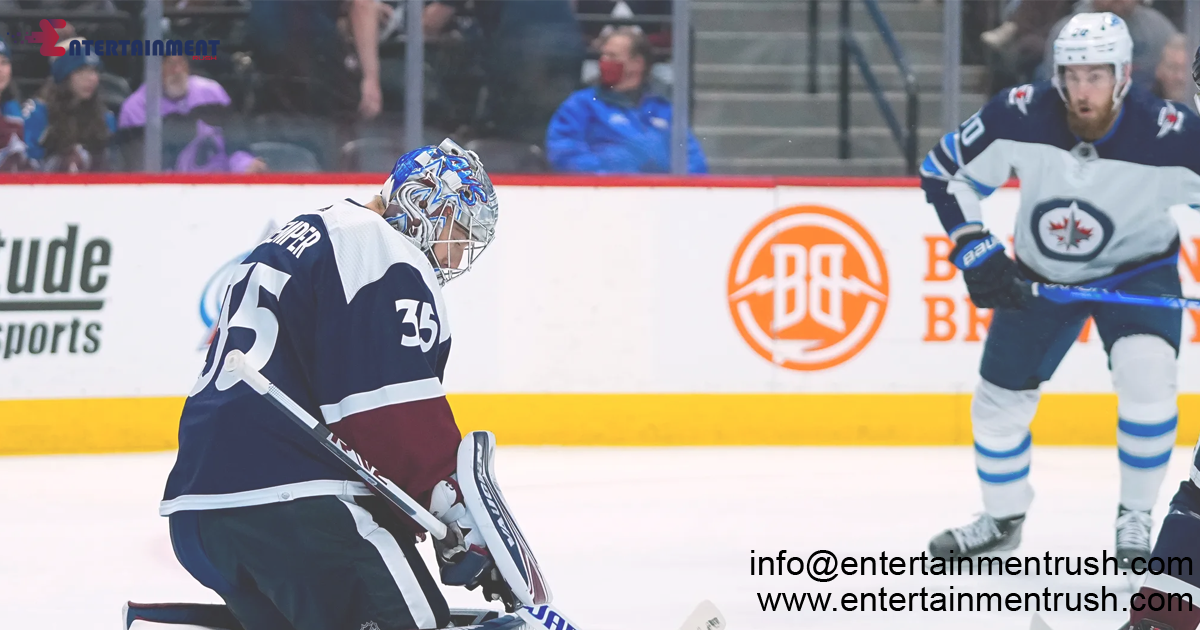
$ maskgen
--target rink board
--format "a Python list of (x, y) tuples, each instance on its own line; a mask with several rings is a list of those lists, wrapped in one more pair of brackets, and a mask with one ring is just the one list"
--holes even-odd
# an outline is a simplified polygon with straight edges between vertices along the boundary
[[(462, 431), (493, 430), (501, 444), (595, 446), (763, 445), (876, 446), (967, 445), (972, 443), (969, 413), (970, 395), (960, 394), (450, 394), (450, 400)], [(151, 398), (0, 401), (0, 455), (26, 455), (174, 450), (177, 446), (177, 421), (184, 398)], [(1032, 427), (1035, 443), (1042, 445), (1115, 445), (1116, 397), (1102, 394), (1046, 394)], [(1200, 432), (1200, 395), (1181, 395), (1177, 444), (1191, 446)]]
[[(969, 405), (988, 315), (969, 306), (961, 281), (943, 258), (949, 242), (916, 186), (803, 186), (772, 184), (630, 186), (501, 185), (498, 238), (473, 271), (446, 287), (447, 324), (456, 338), (445, 380), (462, 429), (493, 428), (505, 444), (969, 444)], [(376, 187), (348, 182), (338, 185), (124, 184), (0, 187), (0, 454), (172, 449), (178, 411), (197, 374), (228, 275), (244, 254), (293, 217), (347, 196), (366, 200)], [(1112, 444), (1115, 440), (1115, 405), (1103, 350), (1094, 330), (1086, 329), (1051, 381), (1035, 427), (1036, 441), (1057, 444)], [(1180, 364), (1182, 444), (1196, 439), (1192, 408), (1200, 404), (1200, 363), (1194, 319), (1186, 314)], [(1174, 209), (1185, 243), (1180, 267), (1186, 292), (1198, 292), (1200, 217), (1187, 208)], [(1010, 235), (1018, 191), (1003, 188), (985, 203), (985, 218), (997, 234)]]

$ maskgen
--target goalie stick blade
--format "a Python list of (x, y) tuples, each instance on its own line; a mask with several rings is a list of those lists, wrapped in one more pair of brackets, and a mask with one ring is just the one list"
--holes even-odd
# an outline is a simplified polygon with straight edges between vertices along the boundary
[(726, 622), (724, 616), (711, 601), (706, 600), (701, 602), (686, 620), (680, 628), (680, 630), (726, 630)]
[(217, 604), (167, 603), (157, 604), (141, 604), (128, 601), (123, 610), (123, 630), (129, 630), (135, 621), (143, 621), (161, 624), (200, 626), (217, 630), (243, 630), (241, 625), (226, 606)]
[[(122, 630), (130, 630), (135, 621), (166, 625), (146, 626), (168, 630), (173, 626), (181, 630), (200, 627), (212, 630), (242, 630), (242, 626), (224, 604), (169, 603), (145, 604), (129, 602), (122, 609)], [(464, 609), (450, 608), (450, 620), (452, 627), (465, 628), (478, 628), (482, 630), (510, 630), (521, 627), (522, 623), (516, 615), (501, 616), (498, 611), (486, 609)]]

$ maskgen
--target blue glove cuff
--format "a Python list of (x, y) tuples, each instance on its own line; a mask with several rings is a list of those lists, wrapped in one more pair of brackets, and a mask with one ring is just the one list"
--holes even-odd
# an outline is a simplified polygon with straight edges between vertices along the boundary
[(1003, 243), (995, 235), (989, 235), (984, 238), (976, 239), (967, 243), (957, 251), (952, 260), (953, 264), (961, 270), (971, 269), (980, 265), (993, 255), (1004, 252)]

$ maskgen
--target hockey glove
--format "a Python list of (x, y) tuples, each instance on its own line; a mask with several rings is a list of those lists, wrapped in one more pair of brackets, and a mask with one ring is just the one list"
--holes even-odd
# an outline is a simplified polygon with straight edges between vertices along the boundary
[(485, 599), (492, 601), (502, 601), (510, 613), (517, 608), (518, 602), (496, 567), (494, 560), (465, 505), (456, 479), (452, 477), (437, 484), (431, 494), (430, 511), (447, 526), (447, 537), (442, 540), (433, 540), (442, 583), (448, 586), (462, 586), (470, 590), (482, 586)]
[(959, 236), (955, 248), (950, 253), (949, 258), (962, 272), (971, 299), (977, 308), (1020, 309), (1024, 307), (1029, 297), (1025, 282), (1021, 279), (1015, 262), (1007, 256), (1000, 240), (984, 229)]

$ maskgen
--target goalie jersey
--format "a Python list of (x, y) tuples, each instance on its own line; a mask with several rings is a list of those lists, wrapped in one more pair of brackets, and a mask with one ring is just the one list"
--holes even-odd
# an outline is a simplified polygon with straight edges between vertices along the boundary
[(202, 372), (186, 400), (180, 421), (178, 458), (167, 483), (160, 514), (248, 506), (321, 495), (349, 497), (371, 493), (346, 466), (263, 397), (222, 369), (224, 355), (235, 348), (244, 351), (248, 362), (397, 485), (421, 502), (438, 482), (454, 472), (460, 436), (441, 384), (451, 340), (439, 284), (426, 256), (374, 212), (347, 200), (313, 214), (301, 215), (256, 247), (233, 273)]
[(954, 132), (947, 134), (925, 159), (921, 168), (922, 187), (948, 233), (970, 222), (982, 222), (980, 201), (1006, 182), (1013, 170), (1020, 181), (1020, 202), (1014, 244), (1016, 257), (1028, 279), (1068, 284), (1096, 283), (1107, 277), (1149, 264), (1173, 264), (1179, 251), (1179, 231), (1168, 211), (1172, 205), (1200, 203), (1200, 120), (1183, 105), (1160, 99), (1136, 85), (1131, 86), (1112, 130), (1097, 142), (1083, 142), (1067, 128), (1067, 107), (1049, 80), (1002, 91)]

